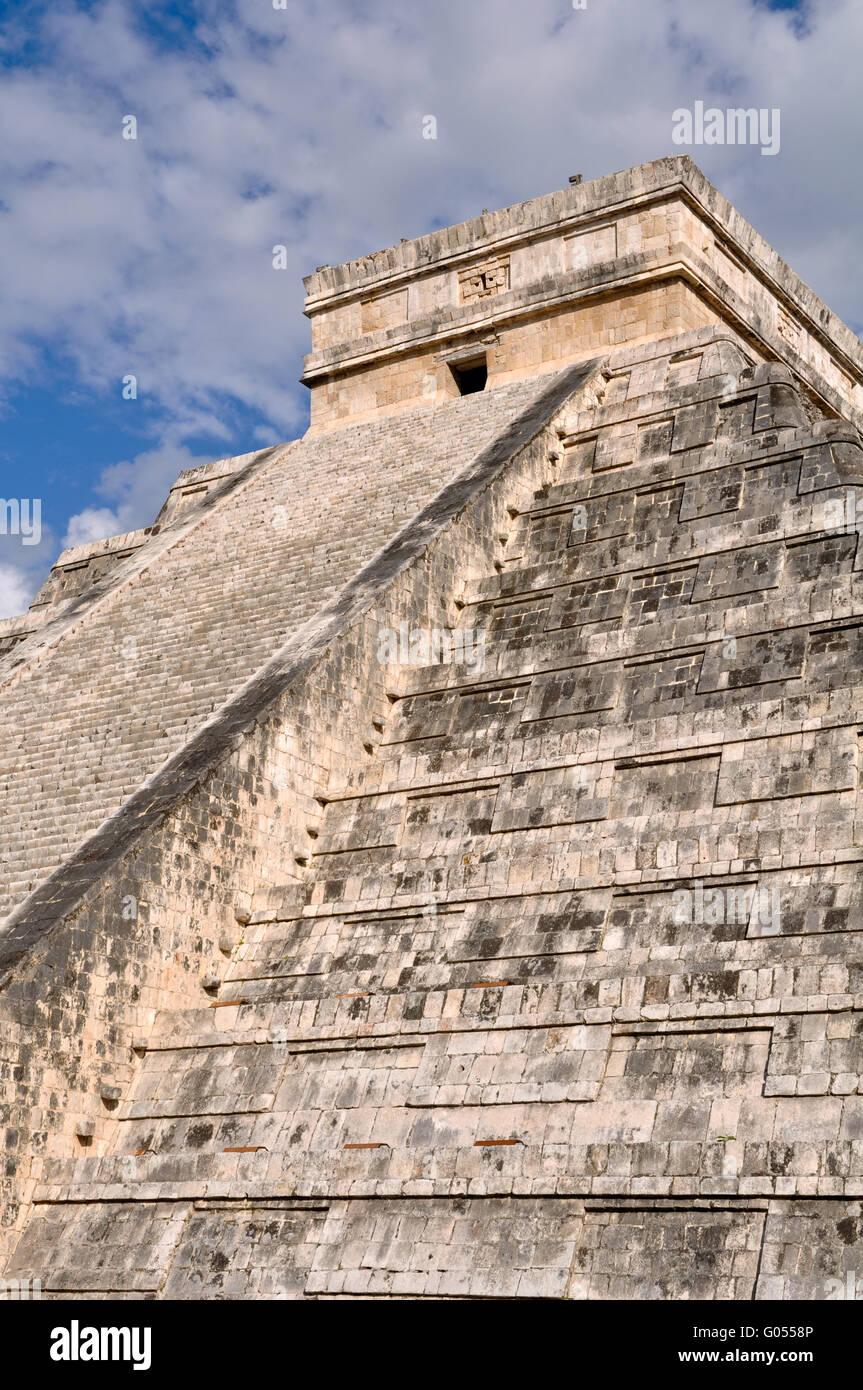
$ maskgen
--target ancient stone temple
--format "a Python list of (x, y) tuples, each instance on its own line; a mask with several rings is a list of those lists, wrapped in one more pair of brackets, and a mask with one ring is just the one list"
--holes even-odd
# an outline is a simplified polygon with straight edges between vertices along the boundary
[(63, 553), (27, 615), (0, 624), (0, 1066), (4, 1147), (0, 1274), (40, 1280), (46, 1295), (88, 1298), (833, 1298), (863, 1287), (863, 803), (861, 799), (863, 348), (686, 158), (672, 158), (562, 190), (309, 276), (311, 426), (302, 440), (181, 474), (151, 528)]

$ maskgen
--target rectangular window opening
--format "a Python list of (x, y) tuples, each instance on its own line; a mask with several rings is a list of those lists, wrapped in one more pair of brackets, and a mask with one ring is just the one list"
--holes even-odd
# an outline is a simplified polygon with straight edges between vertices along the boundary
[(483, 391), (487, 382), (487, 364), (485, 355), (456, 364), (451, 362), (450, 369), (461, 396)]

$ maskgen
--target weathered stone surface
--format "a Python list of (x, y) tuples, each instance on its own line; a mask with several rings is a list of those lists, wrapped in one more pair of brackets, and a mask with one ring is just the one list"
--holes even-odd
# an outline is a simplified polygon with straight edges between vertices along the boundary
[[(32, 615), (1, 630), (0, 718), (6, 722), (3, 814), (5, 930), (0, 935), (0, 1058), (6, 1139), (1, 1267), (59, 1298), (855, 1298), (863, 1284), (863, 990), (859, 712), (863, 690), (856, 484), (861, 483), (860, 346), (686, 162), (673, 159), (586, 185), (310, 278), (314, 428), (302, 442), (183, 475), (151, 530), (61, 558)], [(479, 346), (488, 334), (488, 389), (458, 400), (449, 367)], [(735, 242), (735, 285), (716, 291), (727, 242)], [(792, 348), (776, 326), (790, 302), (801, 329)], [(442, 352), (425, 405), (423, 353)], [(138, 650), (133, 678), (117, 645), (126, 638)]]

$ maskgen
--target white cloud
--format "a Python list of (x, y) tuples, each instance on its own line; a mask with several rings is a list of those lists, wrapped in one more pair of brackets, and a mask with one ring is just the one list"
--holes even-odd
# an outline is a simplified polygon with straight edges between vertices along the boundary
[(21, 534), (0, 534), (0, 618), (21, 614), (25, 612), (44, 579), (57, 550), (57, 538), (49, 526), (42, 524), (39, 542), (35, 544), (24, 544)]
[(64, 548), (77, 546), (102, 539), (111, 535), (120, 533), (122, 529), (115, 512), (108, 508), (94, 508), (90, 507), (71, 517), (63, 541)]
[(24, 572), (12, 564), (0, 563), (0, 616), (20, 614), (25, 611), (32, 596), (31, 587)]
[(113, 506), (88, 507), (71, 517), (63, 541), (63, 546), (73, 546), (136, 529), (153, 521), (179, 473), (211, 462), (212, 457), (194, 455), (185, 446), (167, 444), (158, 448), (140, 453), (134, 459), (121, 461), (103, 470), (95, 490), (100, 497), (112, 502)]

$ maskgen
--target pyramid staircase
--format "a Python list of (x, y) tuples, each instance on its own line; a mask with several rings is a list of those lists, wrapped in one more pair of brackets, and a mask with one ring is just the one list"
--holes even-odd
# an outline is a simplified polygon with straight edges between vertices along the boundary
[(222, 944), (223, 969), (202, 978), (199, 1007), (162, 1012), (138, 1044), (132, 1084), (103, 1095), (109, 1122), (101, 1153), (45, 1159), (32, 1214), (7, 1273), (41, 1271), (47, 1297), (414, 1297), (727, 1298), (820, 1297), (824, 1281), (861, 1266), (863, 1175), (862, 819), (857, 796), (863, 645), (859, 536), (848, 518), (863, 489), (863, 453), (851, 427), (816, 416), (785, 368), (755, 365), (732, 343), (658, 357), (609, 378), (601, 407), (567, 423), (551, 483), (512, 516), (497, 568), (463, 596), (457, 627), (471, 660), (405, 666), (361, 783), (332, 787), (301, 885), (266, 894)]

